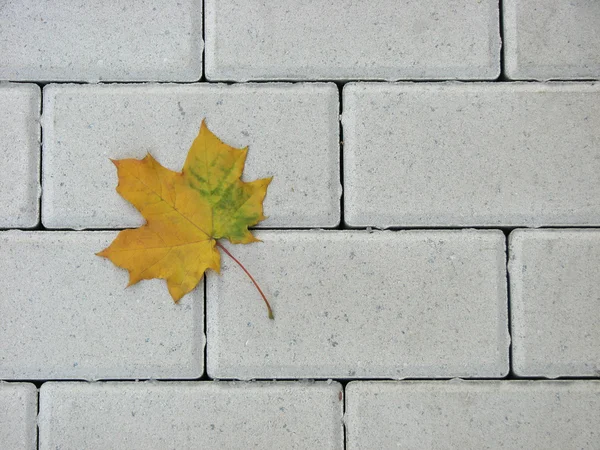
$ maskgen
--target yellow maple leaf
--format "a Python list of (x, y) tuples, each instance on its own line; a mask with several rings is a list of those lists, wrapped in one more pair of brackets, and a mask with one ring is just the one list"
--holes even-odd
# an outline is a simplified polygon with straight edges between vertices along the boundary
[(129, 271), (129, 286), (145, 279), (160, 278), (165, 279), (172, 298), (176, 302), (196, 287), (207, 269), (220, 271), (220, 248), (242, 267), (258, 289), (268, 307), (269, 317), (273, 318), (269, 303), (254, 279), (239, 261), (216, 240), (224, 238), (235, 244), (245, 244), (258, 241), (247, 228), (265, 219), (262, 205), (271, 177), (243, 183), (240, 178), (245, 164), (247, 148), (238, 149), (225, 144), (207, 128), (203, 120), (199, 134), (192, 144), (181, 172), (174, 172), (162, 166), (149, 154), (141, 160), (134, 159), (112, 160), (117, 168), (119, 182), (116, 191), (136, 207), (147, 221), (144, 225), (136, 229), (122, 230), (110, 246), (97, 254), (110, 260), (116, 265)]

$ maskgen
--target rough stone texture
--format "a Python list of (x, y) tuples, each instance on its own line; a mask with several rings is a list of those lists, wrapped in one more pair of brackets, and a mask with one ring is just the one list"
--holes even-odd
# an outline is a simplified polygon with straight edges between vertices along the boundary
[(500, 45), (498, 0), (436, 2), (431, 0), (400, 3), (394, 0), (380, 0), (375, 3), (349, 0), (299, 2), (292, 0), (269, 1), (259, 0), (205, 0), (206, 28), (206, 77), (211, 80), (225, 80), (244, 81), (250, 80), (353, 79), (494, 79), (500, 75)]
[(479, 83), (475, 84), (445, 83), (395, 84), (353, 83), (345, 86), (343, 94), (345, 220), (349, 226), (440, 226), (444, 227), (489, 226), (600, 225), (600, 89), (600, 84), (586, 83), (543, 84), (513, 83), (507, 84)]
[(510, 273), (513, 371), (519, 376), (541, 376), (551, 378), (563, 376), (600, 376), (600, 285), (599, 281), (600, 255), (600, 230), (582, 229), (553, 229), (549, 230), (515, 230), (510, 235), (510, 261), (508, 266)]
[(507, 77), (514, 79), (535, 79), (539, 80), (560, 79), (600, 79), (600, 3), (596, 0), (503, 0), (504, 51)]
[(346, 386), (346, 434), (348, 450), (367, 449), (455, 449), (459, 448), (482, 449), (598, 449), (600, 424), (600, 382), (596, 381), (499, 381), (465, 381), (453, 380), (449, 382), (352, 382)]
[(33, 81), (198, 81), (202, 74), (202, 0), (179, 0), (175, 2), (148, 0), (133, 3), (127, 0), (120, 0), (89, 2), (82, 0), (9, 0), (2, 3), (0, 14), (0, 53), (2, 60), (0, 67), (0, 79)]
[(39, 218), (39, 202), (40, 188), (39, 183), (40, 139), (40, 112), (41, 96), (39, 86), (32, 84), (0, 84), (0, 228), (16, 227), (21, 228), (27, 228), (37, 226)]
[(168, 168), (179, 171), (204, 117), (211, 130), (228, 144), (238, 147), (250, 146), (244, 176), (246, 180), (274, 176), (264, 203), (265, 215), (270, 216), (260, 227), (334, 227), (340, 221), (339, 114), (338, 90), (333, 83), (281, 84), (225, 85), (116, 85), (96, 86), (52, 85), (44, 89), (43, 195), (42, 220), (45, 226), (57, 228), (103, 228), (140, 226), (144, 221), (140, 214), (116, 193), (117, 177), (115, 168), (108, 158), (142, 158), (148, 151)]
[(44, 383), (40, 393), (40, 450), (97, 449), (195, 449), (204, 448), (227, 449), (343, 449), (342, 413), (342, 386), (337, 383), (292, 383), (288, 382), (266, 383), (168, 382), (114, 383)]
[(9, 231), (0, 233), (0, 353), (0, 379), (22, 379), (197, 378), (203, 374), (203, 286), (174, 305), (162, 280), (144, 281), (127, 289), (127, 272), (116, 267), (109, 261), (94, 254), (108, 245), (115, 236), (116, 232), (30, 232)]
[(235, 247), (232, 251), (253, 275), (273, 305), (275, 321), (268, 320), (265, 307), (255, 288), (240, 268), (228, 258), (222, 257), (222, 277), (209, 272), (207, 283), (207, 373), (214, 378), (313, 378), (502, 377), (508, 373), (508, 344), (507, 305), (504, 236), (500, 231), (463, 231), (357, 232), (327, 231), (267, 231), (255, 233), (264, 243)]
[(6, 383), (0, 382), (0, 444), (1, 448), (9, 450), (35, 450), (37, 447), (37, 408), (38, 398), (37, 389), (34, 384), (26, 383)]

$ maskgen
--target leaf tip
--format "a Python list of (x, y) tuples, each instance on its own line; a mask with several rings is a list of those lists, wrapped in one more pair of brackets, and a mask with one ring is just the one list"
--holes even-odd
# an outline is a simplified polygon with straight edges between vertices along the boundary
[(183, 296), (187, 294), (189, 291), (181, 289), (181, 285), (177, 284), (173, 284), (167, 280), (167, 284), (168, 290), (174, 303), (177, 304)]
[(145, 156), (145, 157), (138, 161), (145, 162), (149, 162), (152, 164), (158, 164), (160, 165), (156, 159), (154, 158), (150, 152), (147, 152)]
[(130, 270), (129, 276), (129, 280), (127, 285), (126, 288), (128, 288), (137, 283), (142, 279), (139, 278), (134, 276)]

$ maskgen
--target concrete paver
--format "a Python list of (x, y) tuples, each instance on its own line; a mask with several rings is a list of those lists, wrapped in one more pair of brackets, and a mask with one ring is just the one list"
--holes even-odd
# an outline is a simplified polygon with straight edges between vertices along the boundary
[(564, 376), (576, 377), (600, 375), (600, 287), (598, 275), (600, 266), (600, 229), (567, 229), (527, 230), (517, 229), (510, 234), (510, 259), (508, 267), (510, 274), (513, 371), (516, 375), (554, 378)]
[(26, 383), (8, 383), (0, 382), (0, 445), (3, 449), (14, 450), (33, 450), (37, 449), (37, 419), (38, 391), (34, 384)]
[(357, 232), (316, 231), (262, 231), (255, 234), (264, 242), (245, 246), (227, 246), (255, 277), (272, 304), (275, 320), (267, 319), (265, 306), (254, 286), (239, 267), (224, 254), (220, 276), (210, 272), (207, 281), (207, 372), (210, 377), (247, 379), (258, 378), (429, 378), (466, 377), (499, 378), (508, 374), (508, 334), (504, 235), (499, 231), (463, 231)]
[(457, 381), (447, 382), (350, 382), (346, 389), (346, 422), (347, 449), (423, 449), (488, 448), (521, 449), (525, 448), (574, 450), (597, 448), (600, 425), (600, 381)]
[(204, 323), (203, 286), (184, 297), (176, 306), (173, 302), (163, 280), (143, 281), (126, 289), (128, 277), (127, 272), (114, 266), (110, 261), (95, 255), (113, 240), (117, 232), (35, 232), (7, 231), (0, 234), (0, 379), (12, 380), (85, 379), (122, 379), (155, 378), (186, 379), (199, 377), (203, 374)]
[(505, 71), (510, 79), (528, 79), (539, 80), (600, 79), (600, 3), (594, 0), (571, 0), (567, 2), (559, 0), (503, 0), (504, 51), (506, 64)]
[(349, 0), (299, 2), (292, 0), (269, 2), (262, 0), (205, 0), (206, 28), (206, 77), (210, 80), (246, 81), (251, 80), (335, 80), (370, 79), (380, 80), (419, 79), (496, 79), (500, 74), (500, 51), (499, 8), (497, 0), (442, 3), (430, 0), (400, 3), (393, 0), (379, 0), (375, 3)]
[(83, 81), (88, 82), (111, 81), (198, 81), (202, 75), (202, 0), (179, 0), (173, 3), (154, 0), (132, 3), (126, 0), (112, 0), (108, 2), (86, 2), (79, 0), (20, 0), (4, 2), (0, 14), (0, 53), (2, 60), (0, 67), (0, 80), (27, 81)]
[(600, 184), (598, 180), (600, 163), (600, 84), (588, 83), (417, 83), (350, 83), (343, 90), (344, 182), (345, 222), (351, 226), (402, 227), (537, 226), (600, 226)]
[(40, 393), (40, 450), (105, 449), (123, 450), (220, 448), (225, 449), (343, 449), (342, 410), (341, 384), (337, 383), (258, 382), (250, 383), (186, 382), (54, 383), (43, 384)]
[(0, 228), (29, 228), (34, 227), (39, 223), (40, 169), (40, 117), (41, 95), (40, 88), (34, 84), (0, 84)]
[(44, 88), (44, 139), (42, 221), (47, 228), (118, 228), (139, 226), (145, 222), (137, 210), (116, 193), (117, 177), (115, 168), (109, 159), (142, 158), (149, 152), (162, 164), (172, 170), (180, 171), (188, 151), (205, 117), (208, 128), (227, 144), (237, 147), (249, 147), (243, 179), (248, 180), (273, 176), (264, 205), (267, 220), (260, 223), (260, 227), (335, 227), (340, 221), (339, 92), (333, 83), (297, 84), (270, 83), (227, 86), (210, 84), (172, 85), (140, 84), (88, 86), (83, 85), (51, 85)]

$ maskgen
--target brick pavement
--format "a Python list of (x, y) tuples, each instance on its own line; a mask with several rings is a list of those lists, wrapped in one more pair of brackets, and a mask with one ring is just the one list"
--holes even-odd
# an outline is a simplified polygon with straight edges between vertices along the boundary
[[(600, 277), (600, 4), (594, 0), (505, 0), (404, 2), (212, 0), (82, 2), (78, 0), (9, 0), (0, 6), (0, 445), (6, 449), (258, 448), (489, 448), (600, 449)], [(229, 145), (249, 147), (247, 178), (275, 176), (265, 202), (266, 221), (256, 227), (263, 244), (229, 247), (259, 279), (274, 308), (276, 321), (268, 321), (261, 298), (237, 266), (223, 257), (223, 278), (214, 274), (175, 306), (161, 280), (146, 281), (125, 290), (126, 273), (95, 255), (122, 229), (142, 224), (139, 214), (115, 193), (116, 176), (108, 158), (140, 157), (149, 151), (165, 166), (178, 170), (202, 119)]]

